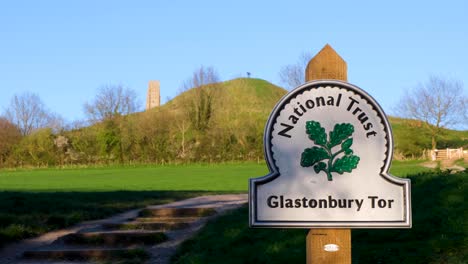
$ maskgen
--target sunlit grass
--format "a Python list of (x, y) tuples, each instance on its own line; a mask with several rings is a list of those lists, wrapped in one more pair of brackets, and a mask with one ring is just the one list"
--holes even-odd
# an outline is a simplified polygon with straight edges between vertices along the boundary
[[(352, 230), (352, 263), (392, 263), (396, 264), (407, 263), (465, 263), (468, 258), (468, 245), (466, 241), (468, 234), (468, 227), (465, 222), (468, 217), (468, 212), (464, 203), (468, 188), (466, 179), (468, 175), (467, 171), (453, 175), (448, 172), (432, 172), (409, 176), (412, 182), (412, 203), (413, 227), (409, 229), (358, 229)], [(268, 229), (264, 228), (252, 229), (248, 228), (248, 208), (246, 206), (210, 222), (196, 237), (183, 243), (172, 261), (177, 264), (196, 263), (204, 264), (217, 263), (229, 264), (234, 263), (305, 263), (305, 240), (308, 229)]]

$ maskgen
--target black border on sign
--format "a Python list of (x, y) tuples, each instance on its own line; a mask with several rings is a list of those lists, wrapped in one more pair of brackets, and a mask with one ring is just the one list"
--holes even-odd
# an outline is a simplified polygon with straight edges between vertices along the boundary
[[(370, 95), (360, 88), (349, 83), (337, 80), (319, 80), (305, 83), (294, 89), (284, 96), (276, 105), (273, 109), (266, 124), (264, 134), (264, 151), (265, 157), (270, 173), (265, 176), (257, 178), (251, 178), (249, 182), (249, 227), (289, 228), (386, 228), (411, 228), (412, 224), (411, 211), (411, 183), (409, 179), (403, 179), (395, 177), (388, 173), (393, 155), (393, 138), (390, 124), (385, 114), (379, 104)], [(275, 160), (271, 149), (272, 145), (271, 143), (273, 127), (279, 114), (290, 101), (305, 91), (327, 86), (340, 88), (354, 93), (360, 96), (370, 104), (380, 119), (384, 127), (386, 142), (386, 148), (384, 164), (381, 168), (380, 176), (387, 181), (395, 185), (399, 185), (403, 188), (404, 210), (404, 216), (402, 220), (394, 221), (277, 221), (259, 220), (257, 217), (257, 186), (265, 184), (281, 176)]]

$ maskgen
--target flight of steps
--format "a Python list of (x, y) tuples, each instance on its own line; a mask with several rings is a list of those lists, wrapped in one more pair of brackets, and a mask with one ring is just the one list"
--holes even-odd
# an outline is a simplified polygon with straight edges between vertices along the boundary
[(201, 219), (216, 214), (215, 208), (148, 208), (140, 211), (136, 218), (128, 219), (126, 221), (102, 223), (97, 227), (81, 230), (75, 233), (68, 234), (59, 238), (52, 243), (37, 249), (25, 251), (23, 255), (23, 260), (27, 263), (48, 263), (43, 260), (50, 261), (79, 261), (110, 261), (107, 263), (117, 263), (121, 261), (128, 261), (124, 263), (144, 263), (151, 258), (155, 250), (155, 246), (171, 239), (170, 232), (182, 232), (186, 229), (190, 228)]

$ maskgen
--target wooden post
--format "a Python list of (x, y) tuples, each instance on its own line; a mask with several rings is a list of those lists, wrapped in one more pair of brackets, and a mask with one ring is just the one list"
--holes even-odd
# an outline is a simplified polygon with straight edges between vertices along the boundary
[[(322, 228), (320, 229), (311, 229), (308, 234), (306, 239), (307, 257), (307, 264), (347, 264), (351, 263), (351, 229)], [(331, 46), (327, 44), (308, 64), (306, 70), (305, 75), (306, 81), (325, 79), (333, 79), (347, 81), (347, 66), (345, 61), (335, 52)], [(325, 245), (329, 245), (326, 250)], [(333, 247), (337, 244), (338, 248)], [(333, 249), (339, 249), (336, 251)]]

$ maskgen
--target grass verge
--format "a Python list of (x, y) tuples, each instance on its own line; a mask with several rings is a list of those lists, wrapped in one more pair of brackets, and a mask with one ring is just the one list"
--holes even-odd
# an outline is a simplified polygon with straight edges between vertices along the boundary
[[(426, 172), (409, 177), (412, 181), (413, 229), (386, 229), (358, 230), (352, 230), (353, 263), (464, 263), (468, 257), (468, 226), (466, 222), (468, 212), (464, 203), (467, 193), (467, 172), (452, 174), (445, 172)], [(308, 230), (286, 229), (248, 229), (248, 208), (244, 207), (210, 222), (195, 238), (184, 242), (171, 262), (180, 264), (213, 263), (305, 263), (305, 238)]]

